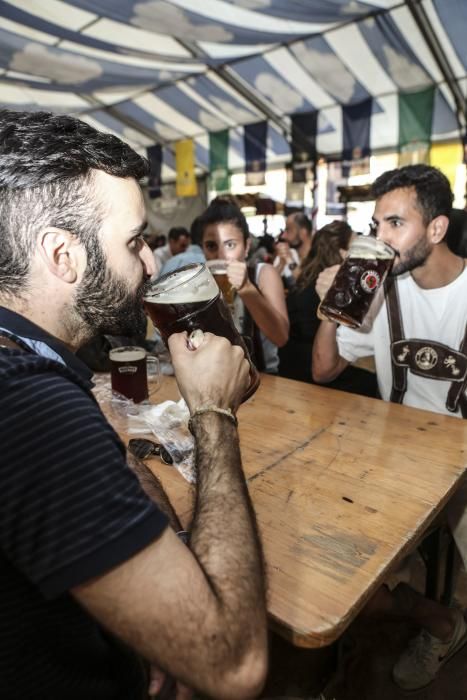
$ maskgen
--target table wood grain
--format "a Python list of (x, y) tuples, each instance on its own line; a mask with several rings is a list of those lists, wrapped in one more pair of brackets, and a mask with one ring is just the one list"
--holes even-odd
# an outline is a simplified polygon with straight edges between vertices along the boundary
[[(462, 479), (467, 467), (467, 421), (263, 374), (260, 389), (238, 412), (243, 464), (263, 541), (268, 574), (268, 608), (273, 628), (296, 645), (310, 648), (328, 645), (337, 639), (356, 616), (390, 570), (407, 554), (447, 501)], [(147, 463), (160, 478), (185, 526), (190, 525), (192, 489), (175, 470), (154, 459)], [(180, 397), (173, 377), (164, 377), (160, 389), (150, 397), (153, 402)]]

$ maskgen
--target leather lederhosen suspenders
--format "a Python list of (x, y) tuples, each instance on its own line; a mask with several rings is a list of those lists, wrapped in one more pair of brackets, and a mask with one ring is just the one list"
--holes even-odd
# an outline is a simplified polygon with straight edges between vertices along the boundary
[(456, 412), (459, 407), (463, 418), (467, 418), (467, 400), (465, 394), (467, 386), (467, 327), (459, 350), (455, 350), (441, 343), (422, 339), (405, 339), (397, 287), (397, 280), (393, 278), (385, 281), (385, 290), (391, 345), (392, 386), (390, 402), (402, 403), (404, 395), (407, 389), (407, 374), (408, 370), (419, 376), (450, 382), (446, 402), (446, 408), (451, 412)]

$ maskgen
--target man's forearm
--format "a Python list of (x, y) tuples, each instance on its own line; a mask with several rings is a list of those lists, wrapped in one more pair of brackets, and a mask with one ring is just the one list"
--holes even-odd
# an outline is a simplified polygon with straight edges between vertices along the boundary
[(204, 571), (219, 602), (225, 622), (224, 645), (243, 651), (266, 629), (265, 584), (262, 552), (255, 519), (243, 473), (237, 431), (229, 419), (213, 412), (194, 417), (193, 426), (196, 443), (197, 491), (190, 546)]
[(324, 320), (320, 324), (314, 340), (312, 356), (312, 375), (315, 382), (330, 382), (340, 375), (347, 365), (347, 361), (340, 356), (337, 341), (337, 324), (331, 321)]

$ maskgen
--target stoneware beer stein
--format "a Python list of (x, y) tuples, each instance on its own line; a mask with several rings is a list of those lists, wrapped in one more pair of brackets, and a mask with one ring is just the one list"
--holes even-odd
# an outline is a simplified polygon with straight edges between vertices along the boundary
[(376, 292), (382, 285), (393, 263), (395, 252), (389, 245), (371, 236), (359, 236), (352, 243), (348, 251), (348, 255), (340, 267), (332, 284), (321, 303), (318, 310), (318, 316), (356, 329), (361, 326), (375, 296)]
[(243, 402), (255, 392), (259, 384), (259, 374), (251, 359), (243, 339), (237, 330), (228, 307), (213, 276), (205, 264), (198, 263), (189, 265), (159, 278), (151, 287), (144, 300), (146, 311), (166, 344), (171, 334), (185, 331), (190, 334), (198, 330), (226, 337), (232, 344), (241, 346), (250, 364), (250, 384), (243, 398)]

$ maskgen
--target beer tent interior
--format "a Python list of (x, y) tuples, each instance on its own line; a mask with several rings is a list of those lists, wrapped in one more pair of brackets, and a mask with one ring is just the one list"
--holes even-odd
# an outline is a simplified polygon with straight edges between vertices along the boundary
[(461, 140), (465, 130), (467, 82), (467, 1), (459, 0), (140, 0), (0, 0), (0, 104), (7, 108), (33, 110), (43, 109), (80, 116), (94, 126), (117, 134), (141, 152), (157, 142), (163, 145), (163, 179), (175, 177), (174, 144), (181, 139), (193, 138), (198, 174), (209, 171), (209, 132), (229, 129), (229, 169), (241, 172), (245, 163), (243, 129), (246, 124), (267, 120), (267, 162), (269, 166), (290, 161), (291, 115), (318, 110), (317, 150), (324, 157), (340, 155), (343, 143), (342, 108), (371, 98), (370, 146), (373, 152), (399, 147), (399, 95), (434, 86), (432, 141)]

